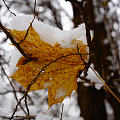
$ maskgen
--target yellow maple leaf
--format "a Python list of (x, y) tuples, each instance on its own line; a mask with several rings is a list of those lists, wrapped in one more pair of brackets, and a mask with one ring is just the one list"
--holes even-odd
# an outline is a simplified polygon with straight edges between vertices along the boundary
[[(17, 65), (18, 69), (11, 77), (21, 84), (21, 85), (27, 89), (29, 85), (42, 69), (45, 66), (47, 66), (35, 82), (30, 88), (29, 92), (32, 91), (43, 89), (47, 88), (48, 90), (49, 106), (50, 106), (57, 103), (61, 103), (67, 95), (69, 97), (73, 90), (77, 91), (77, 80), (79, 72), (79, 71), (84, 69), (85, 65), (83, 61), (83, 59), (85, 60), (89, 59), (87, 55), (82, 55), (82, 57), (82, 60), (78, 52), (78, 47), (79, 49), (79, 53), (84, 54), (88, 53), (87, 52), (87, 45), (83, 44), (83, 42), (75, 39), (71, 41), (71, 45), (77, 42), (77, 44), (76, 48), (63, 48), (57, 43), (53, 46), (42, 40), (41, 39), (39, 35), (34, 29), (33, 27), (30, 27), (29, 32), (26, 38), (20, 45), (20, 46), (28, 56), (32, 58), (36, 58), (36, 59), (29, 61), (25, 57), (21, 57), (18, 62)], [(23, 40), (26, 33), (26, 29), (25, 31), (9, 30), (12, 35), (18, 43), (22, 41)]]

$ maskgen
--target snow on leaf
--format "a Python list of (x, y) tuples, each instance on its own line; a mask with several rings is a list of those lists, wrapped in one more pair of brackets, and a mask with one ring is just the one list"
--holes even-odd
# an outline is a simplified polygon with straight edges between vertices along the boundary
[[(48, 90), (49, 106), (50, 106), (57, 103), (61, 103), (67, 95), (69, 97), (73, 90), (77, 90), (77, 81), (79, 70), (83, 70), (85, 66), (84, 63), (81, 58), (80, 55), (74, 53), (78, 53), (78, 51), (77, 46), (73, 48), (64, 48), (58, 43), (57, 42), (53, 45), (49, 44), (41, 39), (40, 36), (33, 27), (30, 27), (28, 34), (26, 38), (22, 43), (21, 41), (23, 40), (26, 33), (26, 30), (22, 31), (14, 30), (9, 30), (12, 35), (18, 43), (21, 42), (20, 46), (29, 57), (34, 58), (36, 59), (32, 60), (27, 60), (27, 58), (23, 57), (20, 58), (17, 64), (18, 69), (11, 77), (21, 84), (21, 85), (27, 89), (28, 86), (31, 82), (38, 74), (42, 68), (46, 65), (49, 64), (41, 75), (31, 87), (29, 91), (33, 91), (47, 88)], [(71, 43), (72, 44), (77, 43), (79, 49), (79, 53), (87, 53), (87, 45), (83, 44), (83, 42), (74, 39)], [(82, 59), (86, 60), (88, 59), (87, 55), (82, 55)], [(56, 60), (57, 58), (61, 58), (57, 60)], [(53, 61), (56, 61), (50, 64)]]

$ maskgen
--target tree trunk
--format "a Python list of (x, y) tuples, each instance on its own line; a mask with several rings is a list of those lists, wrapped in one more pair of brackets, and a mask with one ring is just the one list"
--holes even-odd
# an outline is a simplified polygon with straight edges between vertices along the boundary
[[(105, 95), (103, 90), (98, 90), (94, 88), (94, 86), (85, 87), (82, 83), (78, 83), (78, 104), (80, 107), (81, 112), (81, 116), (86, 120), (107, 120), (106, 110), (105, 107), (104, 103)], [(94, 38), (93, 42), (94, 46), (94, 60), (93, 60), (96, 70), (102, 75), (103, 73), (102, 68), (101, 70), (102, 64), (102, 60), (103, 62), (102, 56), (103, 58), (103, 53), (101, 53), (102, 48), (103, 40), (106, 36), (105, 31), (104, 24), (102, 23), (95, 23), (94, 20), (94, 14), (93, 9), (92, 0), (89, 0), (88, 3), (87, 8), (85, 8), (86, 12), (89, 15), (87, 16), (90, 24), (90, 29), (93, 29), (94, 31)], [(81, 15), (78, 8), (77, 10), (73, 4), (74, 17), (73, 21), (75, 22), (75, 27), (77, 27), (77, 25), (83, 22)]]
[(82, 83), (78, 83), (78, 104), (80, 108), (81, 112), (81, 116), (85, 119), (83, 120), (105, 120), (107, 119), (106, 114), (106, 112), (104, 104), (104, 99), (105, 95), (103, 90), (97, 90), (96, 88), (89, 86), (90, 87), (85, 87)]

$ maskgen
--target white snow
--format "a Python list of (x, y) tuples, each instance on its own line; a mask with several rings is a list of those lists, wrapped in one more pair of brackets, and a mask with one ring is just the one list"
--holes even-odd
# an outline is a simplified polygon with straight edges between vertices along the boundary
[[(63, 120), (85, 120), (81, 117), (63, 117)], [(60, 118), (55, 118), (52, 120), (60, 120)]]
[(19, 59), (22, 55), (16, 48), (12, 50), (11, 51), (11, 58), (10, 67), (10, 71), (9, 71), (11, 75), (13, 72), (15, 72), (16, 68), (17, 70), (16, 65)]
[[(88, 69), (88, 74), (87, 78), (92, 80), (90, 81), (92, 82), (97, 82), (95, 83), (103, 84), (101, 80), (97, 77), (91, 68)], [(95, 71), (99, 77), (100, 77), (100, 76), (96, 70)]]
[[(72, 40), (75, 39), (80, 40), (78, 41), (83, 41), (84, 44), (87, 44), (86, 37), (86, 33), (85, 26), (86, 25), (82, 24), (70, 31), (64, 31), (56, 27), (54, 27), (48, 24), (42, 23), (44, 22), (39, 21), (36, 19), (35, 19), (32, 25), (33, 25), (33, 27), (38, 33), (41, 39), (46, 42), (52, 45), (53, 45), (57, 42), (62, 46), (60, 47), (67, 48), (71, 48), (76, 47), (78, 42), (75, 42), (75, 44), (72, 44)], [(14, 16), (10, 23), (9, 27), (7, 28), (14, 30), (14, 29), (17, 30), (21, 31), (26, 30), (27, 30), (30, 25), (31, 21), (32, 21), (34, 16), (32, 15), (22, 15), (18, 16)], [(12, 73), (13, 71), (14, 69), (18, 60), (21, 56), (21, 54), (15, 49), (16, 50), (12, 50), (11, 61), (11, 66), (10, 64), (11, 68), (10, 69), (12, 72), (9, 73)], [(87, 50), (89, 53), (89, 49), (87, 46)], [(89, 60), (89, 55), (88, 58)]]
[(66, 96), (66, 92), (65, 88), (61, 87), (58, 89), (57, 88), (55, 99), (56, 97), (56, 99), (64, 96), (65, 94)]
[[(81, 112), (78, 106), (77, 101), (77, 93), (74, 91), (73, 91), (70, 97), (66, 97), (64, 101), (63, 100), (64, 108), (64, 112), (68, 114), (67, 115), (67, 116), (76, 117), (74, 116), (78, 117), (79, 117), (79, 116)], [(65, 115), (64, 113), (62, 114)], [(69, 109), (68, 110), (68, 108), (69, 108)]]
[(111, 1), (115, 4), (118, 4), (118, 0), (113, 0)]
[[(95, 74), (91, 68), (88, 69), (88, 74), (86, 78), (90, 80), (91, 83), (95, 83), (95, 88), (99, 90), (104, 84), (103, 83)], [(94, 70), (99, 77), (101, 78), (97, 71), (95, 70)], [(93, 68), (93, 67), (92, 66), (92, 68)]]
[[(48, 115), (43, 114), (39, 113), (36, 118), (36, 120), (60, 120), (60, 118), (54, 118)], [(63, 118), (62, 116), (63, 120), (85, 120), (81, 117), (67, 117), (63, 116)]]
[[(88, 69), (87, 73), (88, 75), (86, 76), (86, 79), (90, 80), (90, 82), (95, 84), (95, 87), (96, 89), (100, 90), (102, 86), (104, 86), (104, 83), (100, 79), (102, 79), (102, 77), (99, 75), (99, 73), (94, 69), (94, 65), (92, 64), (90, 65), (91, 68)], [(84, 82), (84, 84), (87, 87), (90, 86), (91, 84), (85, 82), (84, 80), (81, 80), (79, 77), (78, 80), (77, 80), (78, 82)], [(81, 74), (81, 77), (83, 77), (84, 76), (84, 73)], [(91, 68), (93, 68), (91, 69)], [(95, 74), (95, 73), (97, 73)], [(93, 70), (92, 70), (93, 69)], [(93, 70), (94, 70), (94, 71)], [(97, 74), (97, 75), (96, 74)], [(99, 77), (98, 77), (99, 76)]]
[(50, 82), (46, 82), (44, 85), (45, 88), (47, 88), (51, 86), (52, 84)]
[[(76, 39), (82, 41), (83, 41), (84, 44), (87, 44), (86, 37), (86, 33), (85, 26), (86, 25), (82, 24), (70, 31), (64, 31), (59, 29), (59, 28), (51, 26), (35, 19), (32, 25), (33, 25), (34, 29), (38, 32), (42, 40), (52, 45), (54, 45), (57, 41), (61, 46), (62, 47), (71, 48), (72, 46), (72, 48), (77, 46), (77, 43), (73, 45), (72, 43), (71, 45), (71, 40)], [(22, 16), (17, 16), (13, 17), (13, 18), (10, 24), (9, 28), (13, 30), (15, 29), (17, 30), (24, 31), (22, 30), (27, 30), (30, 24), (33, 19), (33, 16), (31, 15), (26, 15)]]
[[(70, 31), (64, 31), (59, 29), (59, 28), (51, 26), (35, 19), (32, 25), (33, 25), (34, 29), (37, 31), (40, 36), (42, 40), (52, 45), (54, 45), (57, 41), (64, 49), (64, 47), (71, 48), (76, 47), (77, 43), (73, 45), (71, 44), (71, 40), (76, 39), (82, 41), (83, 41), (84, 44), (87, 44), (86, 37), (86, 33), (85, 26), (86, 25), (82, 24)], [(27, 30), (30, 24), (33, 19), (33, 16), (31, 15), (20, 15), (22, 16), (17, 16), (13, 17), (13, 18), (10, 24), (9, 28), (13, 30), (15, 29), (20, 31)], [(103, 84), (91, 69), (89, 69), (87, 78), (90, 79), (91, 82), (95, 83), (95, 87), (98, 89), (100, 89), (103, 85)], [(11, 67), (10, 69), (13, 73), (13, 69), (14, 69), (16, 64), (18, 60), (21, 56), (21, 55), (17, 50), (13, 50), (12, 53), (11, 63)], [(56, 98), (62, 97), (65, 93), (65, 92), (64, 88), (60, 88), (57, 92)], [(50, 86), (50, 84), (48, 83), (46, 83), (45, 86)], [(88, 53), (89, 52), (89, 48), (87, 48)], [(93, 36), (92, 33), (91, 36)], [(97, 71), (96, 72), (98, 75)]]

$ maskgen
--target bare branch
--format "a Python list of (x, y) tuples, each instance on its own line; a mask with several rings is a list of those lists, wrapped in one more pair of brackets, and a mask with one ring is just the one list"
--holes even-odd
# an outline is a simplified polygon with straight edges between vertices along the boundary
[(4, 116), (0, 116), (0, 118), (5, 119), (11, 120), (10, 119), (10, 117)]
[[(12, 83), (9, 78), (2, 65), (1, 66), (2, 70), (7, 78), (13, 90), (14, 96), (17, 102), (19, 101), (17, 97), (16, 91)], [(26, 111), (24, 109), (20, 103), (19, 105), (23, 112), (27, 115)]]
[(32, 24), (35, 18), (35, 15), (29, 26), (27, 30), (23, 40), (22, 40), (17, 44), (21, 44), (26, 38), (29, 32), (30, 27), (32, 27)]
[(87, 53), (82, 53), (84, 54), (78, 53), (74, 53), (72, 54), (68, 54), (57, 58), (49, 63), (43, 67), (37, 75), (30, 83), (28, 86), (26, 91), (22, 98), (21, 98), (17, 104), (11, 117), (12, 119), (13, 117), (16, 112), (18, 107), (21, 102), (27, 95), (27, 94), (29, 91), (32, 85), (35, 84), (36, 80), (42, 75), (45, 74), (43, 72), (47, 67), (55, 62), (56, 62), (61, 59), (69, 56), (76, 55), (81, 55), (79, 54), (84, 55), (90, 55)]
[(9, 12), (15, 16), (17, 15), (11, 11), (9, 7), (6, 3), (5, 0), (3, 0), (3, 1)]
[(36, 0), (35, 0), (34, 5), (34, 17), (29, 26), (24, 37), (25, 38), (18, 43), (21, 44), (26, 38), (29, 32), (30, 27), (32, 27), (32, 25), (35, 19), (35, 14), (36, 4)]
[(11, 120), (13, 118), (16, 112), (19, 105), (24, 98), (26, 94), (25, 93), (19, 101), (18, 101), (16, 106), (10, 118)]
[(78, 8), (79, 8), (79, 10), (81, 13), (83, 17), (84, 23), (85, 23), (86, 31), (87, 42), (90, 49), (91, 51), (92, 47), (91, 49), (92, 44), (91, 46), (91, 40), (90, 31), (88, 18), (87, 13), (85, 9), (86, 4), (87, 5), (86, 1), (84, 1), (84, 0), (80, 2), (76, 0), (65, 0), (71, 2), (72, 4)]
[(7, 28), (4, 27), (0, 21), (0, 27), (2, 30), (10, 40), (16, 47), (23, 56), (30, 59), (20, 46), (19, 43), (16, 42), (12, 36), (8, 31)]
[(34, 115), (30, 116), (15, 116), (13, 117), (18, 120), (22, 120), (31, 119), (29, 120), (34, 119), (35, 119), (36, 116)]
[(27, 115), (29, 116), (30, 115), (28, 106), (27, 101), (27, 94), (25, 97), (25, 104), (27, 111)]
[[(22, 120), (31, 119), (29, 120), (34, 119), (35, 119), (36, 116), (34, 115), (30, 116), (14, 116), (13, 119), (18, 120)], [(4, 116), (0, 116), (0, 118), (11, 120), (11, 118), (9, 117)]]

